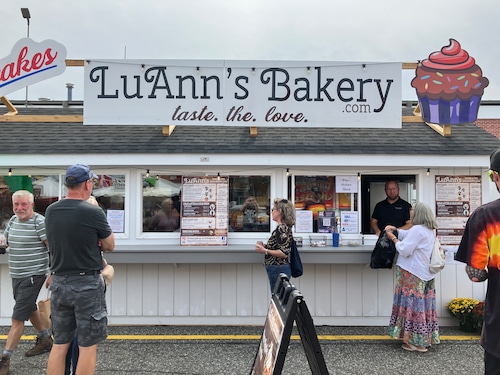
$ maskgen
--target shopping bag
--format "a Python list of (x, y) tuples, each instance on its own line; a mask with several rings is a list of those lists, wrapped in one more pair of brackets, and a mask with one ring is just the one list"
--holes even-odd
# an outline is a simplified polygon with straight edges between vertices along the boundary
[(50, 317), (51, 313), (50, 302), (50, 295), (48, 294), (47, 298), (39, 301), (38, 304), (38, 308), (40, 316), (40, 320), (43, 328), (50, 329), (51, 327), (51, 321)]
[(114, 276), (114, 267), (111, 265), (107, 263), (106, 264), (106, 265), (101, 272), (103, 277), (106, 284), (107, 285), (109, 285), (111, 282)]

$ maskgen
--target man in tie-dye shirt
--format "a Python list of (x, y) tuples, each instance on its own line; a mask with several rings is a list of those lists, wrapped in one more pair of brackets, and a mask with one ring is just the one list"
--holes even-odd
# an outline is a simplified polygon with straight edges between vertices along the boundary
[[(488, 283), (485, 304), (484, 321), (481, 338), (481, 344), (485, 351), (484, 360), (486, 375), (500, 374), (500, 251), (500, 198), (478, 207), (469, 218), (455, 259), (467, 264), (466, 271), (470, 279), (475, 282), (480, 282), (488, 279)], [(490, 155), (490, 169), (489, 174), (491, 181), (495, 183), (497, 189), (500, 193), (500, 148)]]

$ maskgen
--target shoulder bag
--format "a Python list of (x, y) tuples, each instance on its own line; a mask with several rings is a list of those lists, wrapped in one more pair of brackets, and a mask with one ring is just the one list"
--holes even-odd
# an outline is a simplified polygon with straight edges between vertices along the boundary
[(445, 256), (443, 250), (439, 241), (437, 237), (436, 236), (430, 260), (429, 269), (431, 273), (437, 273), (441, 271), (445, 266)]
[(300, 277), (303, 273), (303, 268), (302, 264), (295, 240), (292, 240), (292, 242), (290, 254), (290, 259), (291, 273), (292, 277), (296, 278)]

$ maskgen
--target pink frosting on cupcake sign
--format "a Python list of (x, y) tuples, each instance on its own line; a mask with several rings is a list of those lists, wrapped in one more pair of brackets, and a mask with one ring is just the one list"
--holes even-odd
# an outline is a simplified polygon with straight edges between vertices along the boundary
[(454, 39), (449, 39), (450, 43), (439, 51), (431, 53), (428, 58), (420, 62), (416, 69), (416, 75), (410, 85), (416, 89), (423, 119), (427, 122), (444, 125), (474, 122), (477, 118), (480, 103), (485, 87), (489, 85), (489, 80), (483, 76), (481, 69), (475, 62), (474, 58), (470, 56), (466, 50), (462, 49), (460, 43)]

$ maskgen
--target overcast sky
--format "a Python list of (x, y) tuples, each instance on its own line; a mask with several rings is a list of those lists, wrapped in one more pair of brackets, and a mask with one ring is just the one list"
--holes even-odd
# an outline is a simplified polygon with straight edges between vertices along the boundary
[[(21, 6), (29, 8), (31, 15), (29, 34), (36, 43), (51, 38), (67, 47), (67, 59), (181, 59), (339, 61), (380, 62), (413, 62), (427, 58), (429, 54), (448, 44), (449, 38), (454, 38), (473, 56), (490, 83), (482, 100), (500, 100), (500, 7), (497, 0), (422, 0), (418, 1), (384, 0), (181, 0), (89, 0), (79, 1), (57, 0), (23, 0), (6, 2), (1, 8), (0, 39), (0, 59), (8, 55), (16, 41), (27, 36), (27, 24), (20, 11)], [(63, 75), (29, 86), (29, 100), (36, 100), (41, 97), (59, 100), (67, 98), (66, 82), (74, 83), (73, 99), (83, 100), (83, 67), (68, 67)], [(403, 71), (403, 99), (416, 99), (416, 95), (409, 83), (415, 71)], [(7, 95), (10, 100), (25, 99), (25, 89)]]

